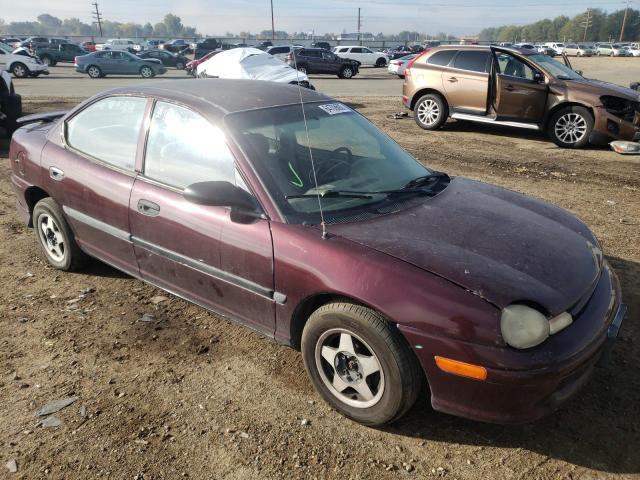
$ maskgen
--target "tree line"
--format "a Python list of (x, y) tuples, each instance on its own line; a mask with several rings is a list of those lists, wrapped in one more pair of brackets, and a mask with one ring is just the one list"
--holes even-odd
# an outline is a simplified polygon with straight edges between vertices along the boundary
[[(484, 41), (513, 42), (564, 41), (619, 41), (625, 12), (624, 9), (609, 13), (599, 9), (592, 9), (572, 18), (563, 15), (552, 19), (545, 19), (524, 26), (508, 25), (492, 28), (486, 28), (479, 33), (479, 40)], [(627, 18), (622, 41), (640, 41), (640, 11), (630, 8), (627, 13)], [(587, 18), (589, 18), (589, 24), (585, 30)]]

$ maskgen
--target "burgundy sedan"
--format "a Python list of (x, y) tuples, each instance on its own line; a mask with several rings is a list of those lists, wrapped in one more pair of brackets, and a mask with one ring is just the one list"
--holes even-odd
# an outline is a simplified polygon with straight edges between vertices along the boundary
[(300, 350), (310, 379), (322, 397), (344, 415), (371, 426), (389, 423), (404, 414), (427, 385), (434, 409), (483, 421), (507, 423), (528, 422), (551, 412), (583, 386), (617, 334), (625, 312), (617, 277), (604, 259), (596, 238), (580, 220), (555, 206), (495, 186), (427, 169), (351, 107), (309, 89), (258, 81), (208, 79), (203, 81), (165, 82), (119, 88), (95, 96), (69, 112), (27, 117), (11, 141), (10, 161), (19, 210), (35, 232), (46, 261), (60, 270), (78, 270), (92, 257)]

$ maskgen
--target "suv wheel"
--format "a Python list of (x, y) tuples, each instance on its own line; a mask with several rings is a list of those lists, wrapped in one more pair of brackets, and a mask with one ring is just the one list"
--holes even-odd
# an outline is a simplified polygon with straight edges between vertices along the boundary
[(87, 68), (87, 73), (89, 77), (95, 79), (95, 78), (99, 78), (102, 76), (102, 72), (100, 68), (96, 66), (92, 65)]
[(28, 68), (22, 63), (20, 62), (16, 62), (12, 67), (11, 71), (16, 78), (24, 78), (28, 76), (30, 72)]
[(44, 55), (40, 57), (44, 65), (48, 66), (52, 66), (53, 64), (53, 60), (51, 56), (47, 55)]
[(330, 303), (318, 309), (312, 314), (304, 328), (301, 345), (305, 368), (315, 388), (328, 403), (342, 414), (366, 425), (382, 425), (398, 419), (413, 405), (424, 382), (416, 361), (402, 336), (378, 313), (366, 307), (349, 303)]
[(570, 106), (561, 109), (554, 113), (550, 120), (548, 127), (548, 133), (551, 139), (559, 146), (565, 148), (582, 148), (589, 144), (589, 138), (594, 126), (594, 120), (591, 113), (586, 108), (578, 106)]
[(448, 117), (448, 108), (444, 99), (439, 94), (427, 94), (419, 99), (414, 108), (414, 118), (418, 126), (426, 130), (434, 130), (440, 128), (446, 121)]
[(377, 67), (382, 67), (386, 66), (386, 59), (381, 57), (382, 58), (378, 58), (375, 65)]
[(78, 246), (58, 204), (51, 198), (44, 198), (37, 203), (33, 211), (33, 223), (42, 253), (49, 264), (55, 268), (66, 271), (73, 271), (81, 269), (87, 262), (88, 257)]
[(354, 75), (353, 68), (349, 66), (344, 66), (346, 67), (343, 67), (339, 74), (339, 77), (345, 79), (349, 79), (353, 77)]

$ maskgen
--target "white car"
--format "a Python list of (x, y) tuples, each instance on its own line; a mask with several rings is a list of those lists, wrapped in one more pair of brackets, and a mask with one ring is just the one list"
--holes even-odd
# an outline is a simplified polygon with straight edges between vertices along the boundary
[(631, 53), (631, 56), (638, 57), (640, 56), (640, 47), (632, 45), (627, 50), (630, 55)]
[(582, 56), (591, 57), (594, 53), (593, 49), (592, 49), (586, 45), (582, 44), (566, 44), (564, 51), (564, 53), (568, 56), (584, 57)]
[(360, 46), (339, 46), (334, 47), (333, 52), (340, 57), (359, 61), (362, 65), (366, 65), (380, 67), (386, 66), (388, 64), (389, 60), (388, 56), (382, 52), (375, 52), (368, 48)]
[(36, 77), (42, 74), (48, 75), (49, 71), (47, 66), (43, 64), (41, 60), (36, 57), (29, 55), (26, 51), (22, 53), (13, 53), (12, 48), (3, 43), (0, 43), (0, 70), (6, 70), (10, 72), (17, 78), (24, 78), (29, 76)]
[(217, 54), (197, 66), (197, 77), (208, 77), (234, 79), (247, 79), (271, 81), (283, 83), (297, 84), (309, 88), (314, 88), (309, 84), (307, 75), (296, 70), (272, 55), (255, 48), (235, 48)]
[(618, 44), (604, 43), (600, 43), (596, 51), (596, 56), (609, 56), (613, 57), (618, 56), (632, 56), (622, 45)]
[(548, 42), (549, 43), (545, 43), (545, 46), (552, 49), (556, 54), (557, 55), (561, 55), (564, 53), (565, 45), (564, 43)]
[(293, 49), (304, 48), (300, 45), (287, 45), (285, 46), (279, 45), (275, 46), (271, 46), (266, 49), (266, 53), (267, 53), (275, 57), (286, 63), (290, 53), (291, 53), (295, 50)]
[(133, 51), (135, 46), (135, 41), (128, 39), (108, 39), (105, 43), (101, 44), (96, 44), (96, 50), (114, 50)]
[(406, 68), (410, 61), (415, 58), (418, 54), (410, 54), (404, 56), (397, 59), (391, 60), (389, 63), (388, 70), (389, 74), (394, 74), (401, 78), (404, 78)]

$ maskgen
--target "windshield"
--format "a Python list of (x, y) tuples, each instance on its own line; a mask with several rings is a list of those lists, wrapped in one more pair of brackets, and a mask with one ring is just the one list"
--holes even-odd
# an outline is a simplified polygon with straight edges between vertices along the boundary
[(13, 50), (9, 45), (0, 42), (0, 49), (4, 51), (5, 53), (10, 54)]
[[(401, 189), (413, 180), (431, 173), (395, 142), (362, 116), (341, 103), (335, 102), (305, 103), (308, 130), (308, 140), (300, 105), (288, 106), (231, 114), (225, 118), (232, 135), (246, 153), (269, 193), (289, 223), (320, 223), (318, 193), (328, 195), (321, 200), (326, 222), (347, 221), (363, 214), (368, 216), (385, 213), (394, 205), (399, 209), (398, 202), (403, 204), (424, 201), (424, 197), (419, 195), (393, 195), (378, 192)], [(329, 196), (327, 192), (348, 192), (343, 196)], [(368, 193), (355, 198), (347, 193)]]
[(531, 60), (547, 71), (548, 73), (557, 78), (565, 80), (579, 80), (584, 78), (582, 76), (562, 63), (546, 55), (537, 54), (527, 57)]

